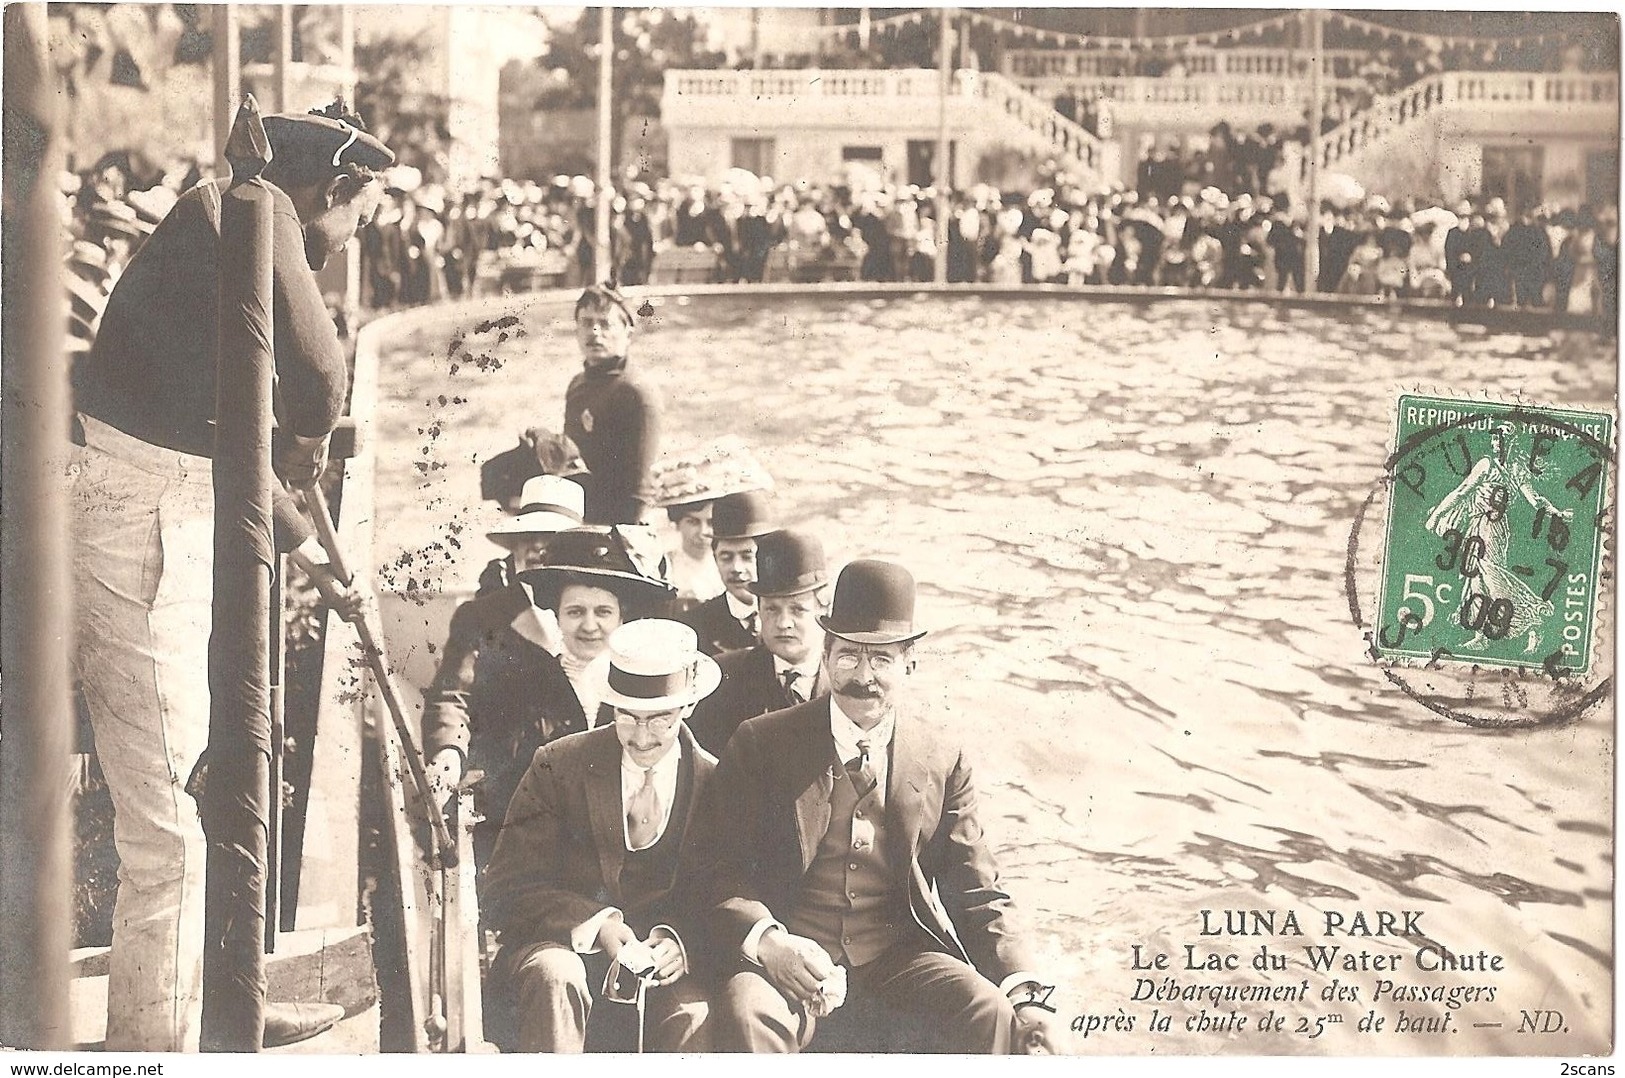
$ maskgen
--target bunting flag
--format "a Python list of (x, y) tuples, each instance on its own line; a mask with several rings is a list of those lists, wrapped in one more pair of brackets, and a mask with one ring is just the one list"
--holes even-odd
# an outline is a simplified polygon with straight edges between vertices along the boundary
[(1145, 48), (1166, 48), (1193, 45), (1217, 45), (1229, 43), (1287, 28), (1298, 21), (1299, 15), (1292, 13), (1263, 19), (1237, 27), (1196, 33), (1142, 37), (1096, 35), (1043, 29), (973, 11), (965, 10), (960, 14), (971, 23), (1018, 39), (1070, 48), (1130, 49)]
[(1327, 10), (1327, 19), (1346, 29), (1378, 36), (1386, 40), (1396, 40), (1411, 44), (1421, 44), (1437, 48), (1454, 47), (1475, 47), (1497, 45), (1516, 47), (1542, 44), (1561, 40), (1567, 36), (1558, 32), (1516, 36), (1476, 36), (1442, 35), (1407, 31), (1362, 19), (1337, 11)]
[[(1228, 45), (1290, 28), (1300, 21), (1301, 13), (1292, 12), (1225, 29), (1183, 34), (1140, 37), (1097, 35), (1045, 29), (967, 9), (958, 9), (956, 17), (976, 26), (1019, 40), (1065, 48), (1088, 48), (1108, 50), (1170, 49), (1187, 46)], [(1549, 33), (1515, 36), (1469, 36), (1422, 33), (1386, 26), (1334, 10), (1325, 10), (1327, 20), (1349, 30), (1397, 41), (1440, 48), (1502, 45), (1517, 47), (1564, 39), (1563, 33)], [(921, 9), (870, 21), (870, 35), (940, 20), (943, 9)], [(857, 24), (841, 24), (810, 31), (818, 37), (855, 44), (861, 39)]]

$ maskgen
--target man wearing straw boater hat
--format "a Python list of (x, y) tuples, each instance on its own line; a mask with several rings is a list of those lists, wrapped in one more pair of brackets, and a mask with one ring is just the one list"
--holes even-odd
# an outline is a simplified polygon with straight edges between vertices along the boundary
[(476, 598), (511, 585), (518, 572), (542, 566), (548, 539), (557, 532), (582, 525), (584, 508), (582, 487), (571, 480), (555, 475), (541, 475), (526, 480), (517, 498), (514, 515), (497, 518), (487, 529), (486, 538), (507, 551), (506, 556), (490, 561), (480, 575)]
[[(520, 569), (513, 585), (462, 604), (454, 614), (437, 674), (424, 695), (424, 748), (431, 782), (443, 791), (455, 786), (469, 770), (480, 770), (485, 779), (474, 788), (475, 808), (485, 818), (474, 831), (476, 861), (483, 866), (495, 844), (509, 799), (538, 747), (593, 726), (602, 718), (601, 700), (587, 672), (616, 628), (664, 609), (673, 592), (663, 577), (656, 534), (641, 524), (609, 528), (587, 527), (564, 529), (547, 537), (541, 567)], [(552, 526), (575, 506), (538, 509), (529, 527)]]
[(756, 580), (756, 549), (758, 537), (776, 530), (770, 495), (761, 489), (728, 494), (714, 501), (712, 509), (712, 554), (726, 590), (713, 598), (683, 611), (677, 618), (695, 630), (702, 651), (711, 656), (754, 646), (760, 621), (755, 596), (749, 587)]
[[(75, 364), (74, 492), (77, 661), (100, 761), (113, 797), (120, 880), (109, 965), (107, 1049), (117, 1051), (196, 1051), (200, 1036), (206, 844), (195, 801), (186, 786), (207, 745), (210, 701), (207, 668), (213, 568), (213, 479), (222, 193), (226, 180), (199, 183), (176, 202), (117, 280), (90, 350)], [(324, 472), (329, 435), (345, 408), (348, 362), (314, 274), (369, 220), (381, 193), (380, 172), (394, 160), (390, 150), (337, 105), (320, 115), (266, 116), (263, 123), (272, 157), (260, 176), (271, 190), (276, 434), (272, 458), (278, 477), (292, 485), (308, 484)], [(275, 489), (273, 506), (277, 549), (292, 552), (328, 596), (339, 597), (312, 532), (286, 490)], [(284, 1043), (314, 1034), (341, 1016), (341, 1008), (270, 1004), (265, 1011), (265, 1043)]]
[(748, 586), (757, 599), (760, 622), (757, 645), (717, 657), (724, 679), (718, 691), (700, 703), (689, 724), (697, 740), (709, 751), (720, 754), (735, 729), (746, 719), (799, 704), (827, 691), (822, 669), (824, 634), (818, 619), (829, 613), (829, 583), (823, 547), (815, 535), (785, 528), (757, 539), (756, 559), (757, 579)]
[[(505, 978), (516, 1000), (518, 1049), (529, 1052), (579, 1052), (588, 1046), (588, 1021), (596, 1000), (629, 981), (643, 980), (642, 1048), (654, 1051), (699, 1051), (706, 1006), (697, 978), (689, 975), (700, 896), (692, 870), (701, 863), (690, 824), (716, 761), (695, 743), (684, 721), (721, 680), (716, 663), (698, 651), (692, 630), (676, 622), (652, 619), (623, 626), (610, 636), (608, 650), (589, 671), (614, 723), (551, 743), (537, 752), (514, 795), (485, 880), (485, 919), (500, 932), (501, 950), (493, 976)], [(627, 1050), (632, 1046), (598, 1042), (591, 1046)]]
[(1044, 1035), (1047, 989), (1034, 974), (977, 813), (973, 780), (962, 749), (920, 710), (908, 690), (916, 668), (914, 645), (925, 633), (914, 626), (915, 582), (905, 567), (884, 561), (859, 559), (841, 570), (829, 615), (820, 618), (831, 696), (748, 720), (730, 738), (714, 779), (705, 845), (715, 853), (711, 934), (717, 959), (735, 962), (713, 1003), (714, 1042), (719, 1051), (793, 1052), (812, 1044), (858, 1051), (924, 1050), (1000, 1054)]

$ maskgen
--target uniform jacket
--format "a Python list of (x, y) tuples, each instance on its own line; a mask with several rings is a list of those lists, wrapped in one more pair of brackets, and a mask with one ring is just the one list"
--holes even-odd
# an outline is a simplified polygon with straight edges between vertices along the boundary
[(468, 769), (483, 769), (487, 776), (475, 792), (487, 819), (500, 824), (507, 801), (537, 748), (554, 739), (587, 729), (586, 715), (557, 658), (540, 646), (534, 608), (522, 585), (515, 583), (459, 605), (453, 617), (439, 669), (425, 696), (423, 726), (426, 757), (432, 758), (442, 747), (456, 747), (466, 755)]
[[(716, 860), (710, 869), (713, 943), (719, 955), (737, 955), (753, 925), (791, 906), (830, 822), (835, 748), (829, 725), (830, 701), (821, 698), (745, 721), (729, 741), (713, 780), (706, 846)], [(896, 862), (908, 864), (907, 895), (915, 921), (950, 952), (963, 958), (994, 984), (1030, 967), (1024, 942), (1012, 926), (1013, 903), (1001, 885), (993, 856), (984, 839), (970, 767), (960, 749), (932, 728), (919, 712), (899, 714), (888, 773), (887, 834), (898, 844)]]
[(658, 453), (661, 434), (661, 403), (655, 392), (627, 369), (624, 360), (620, 365), (578, 372), (567, 387), (563, 433), (574, 441), (590, 474), (579, 477), (585, 490), (585, 520), (591, 524), (636, 523), (651, 500), (649, 470)]
[(679, 730), (681, 752), (679, 784), (692, 780), (687, 812), (680, 819), (675, 805), (667, 826), (669, 835), (674, 828), (683, 846), (671, 876), (645, 895), (626, 895), (621, 886), (621, 871), (626, 857), (621, 786), (621, 746), (612, 725), (554, 741), (537, 752), (513, 796), (508, 817), (487, 871), (482, 894), (487, 921), (502, 933), (504, 943), (549, 941), (568, 945), (572, 931), (608, 906), (618, 907), (641, 939), (654, 924), (668, 924), (690, 945), (702, 897), (691, 872), (700, 862), (692, 848), (699, 836), (692, 823), (716, 765), (715, 758), (699, 749), (686, 729)]
[(699, 649), (708, 655), (717, 656), (724, 652), (750, 648), (757, 643), (755, 638), (731, 613), (724, 593), (681, 612), (676, 619), (693, 628), (698, 638)]
[[(772, 654), (762, 645), (722, 654), (716, 659), (723, 675), (722, 682), (713, 694), (700, 702), (688, 723), (696, 739), (710, 752), (720, 755), (729, 739), (741, 723), (758, 715), (790, 707), (796, 703), (785, 689), (776, 672)], [(811, 685), (802, 687), (809, 693), (815, 691)]]

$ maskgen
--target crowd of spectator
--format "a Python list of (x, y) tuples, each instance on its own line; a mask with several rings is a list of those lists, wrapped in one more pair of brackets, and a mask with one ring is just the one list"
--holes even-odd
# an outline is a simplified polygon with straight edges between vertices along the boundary
[[(1221, 131), (1200, 155), (1159, 150), (1142, 163), (1136, 190), (1096, 194), (1059, 182), (1032, 191), (1008, 192), (981, 184), (947, 198), (946, 259), (949, 282), (1305, 291), (1307, 218), (1301, 209), (1275, 190), (1280, 143), (1268, 129), (1239, 139)], [(874, 183), (779, 183), (734, 170), (717, 183), (663, 181), (632, 184), (614, 195), (610, 250), (615, 278), (624, 286), (665, 281), (724, 283), (933, 280), (938, 240), (936, 191), (926, 186)], [(1540, 308), (1587, 313), (1613, 310), (1616, 302), (1617, 210), (1532, 205), (1511, 213), (1502, 199), (1465, 200), (1449, 207), (1415, 197), (1396, 200), (1361, 195), (1325, 204), (1319, 217), (1319, 274), (1312, 287), (1323, 293), (1449, 300), (1459, 305)], [(369, 304), (415, 304), (506, 288), (579, 285), (594, 278), (593, 184), (583, 177), (558, 177), (549, 185), (494, 180), (455, 194), (436, 187), (401, 193), (363, 236)]]
[[(1465, 200), (1447, 207), (1421, 198), (1345, 197), (1321, 207), (1318, 280), (1306, 282), (1306, 215), (1277, 189), (1280, 142), (1269, 129), (1238, 137), (1218, 128), (1202, 153), (1182, 155), (1164, 146), (1142, 161), (1135, 190), (1089, 192), (1057, 179), (1051, 186), (1013, 193), (982, 184), (949, 195), (945, 256), (949, 281), (996, 284), (1096, 285), (1303, 292), (1445, 300), (1462, 306), (1520, 307), (1612, 316), (1617, 307), (1618, 208), (1507, 207), (1501, 198)], [(595, 186), (585, 177), (556, 177), (549, 183), (488, 180), (462, 191), (398, 178), (373, 222), (362, 232), (362, 303), (376, 310), (538, 287), (576, 287), (611, 272), (620, 284), (933, 280), (937, 252), (936, 191), (855, 174), (840, 183), (779, 183), (734, 169), (716, 182), (664, 180), (629, 184), (614, 194), (609, 265), (600, 274), (594, 248)], [(178, 166), (143, 187), (119, 161), (106, 161), (65, 183), (71, 347), (89, 347), (105, 297), (134, 253), (198, 170)]]

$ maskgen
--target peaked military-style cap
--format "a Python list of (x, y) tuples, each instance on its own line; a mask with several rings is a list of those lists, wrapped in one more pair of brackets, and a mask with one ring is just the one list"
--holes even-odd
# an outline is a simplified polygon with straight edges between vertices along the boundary
[(320, 114), (271, 114), (262, 119), (274, 159), (279, 159), (283, 168), (293, 170), (299, 175), (332, 173), (351, 163), (375, 171), (383, 170), (395, 162), (395, 154), (378, 138), (346, 120)]

